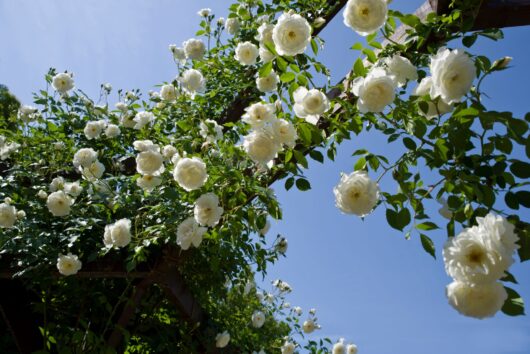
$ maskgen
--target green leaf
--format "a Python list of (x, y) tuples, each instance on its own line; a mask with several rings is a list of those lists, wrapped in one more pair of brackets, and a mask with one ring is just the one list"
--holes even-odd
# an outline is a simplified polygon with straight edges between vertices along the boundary
[(281, 74), (280, 79), (282, 82), (287, 83), (288, 83), (294, 80), (295, 78), (295, 74), (291, 72), (285, 72)]
[(273, 65), (272, 61), (269, 61), (269, 62), (263, 65), (259, 70), (259, 77), (265, 77), (269, 75), (272, 71)]
[(530, 260), (530, 230), (526, 229), (521, 229), (523, 230), (517, 230), (517, 234), (519, 238), (519, 239), (518, 243), (520, 247), (518, 250), (518, 254), (521, 261), (522, 262)]
[(387, 220), (390, 226), (400, 231), (402, 231), (404, 227), (408, 225), (410, 223), (411, 217), (409, 210), (406, 208), (404, 208), (397, 212), (391, 209), (387, 209), (386, 214)]
[(475, 42), (477, 38), (477, 34), (471, 34), (473, 35), (463, 37), (462, 41), (463, 45), (467, 47), (471, 47)]
[(293, 177), (289, 177), (286, 181), (285, 184), (285, 188), (286, 190), (290, 190), (294, 184), (294, 179)]
[(363, 45), (359, 42), (355, 43), (351, 48), (351, 49), (356, 50), (361, 50), (363, 49)]
[(522, 205), (527, 208), (530, 208), (530, 191), (519, 191), (515, 193), (516, 196), (519, 204)]
[(525, 162), (520, 161), (516, 161), (512, 163), (510, 167), (510, 171), (516, 176), (520, 178), (530, 178), (530, 164)]
[(520, 295), (514, 290), (506, 286), (505, 288), (508, 294), (508, 298), (505, 302), (502, 308), (502, 312), (510, 316), (516, 316), (525, 315), (524, 308), (524, 302)]
[(364, 157), (362, 157), (358, 159), (354, 166), (354, 171), (363, 170), (366, 166), (366, 158)]
[(505, 195), (505, 202), (508, 207), (512, 209), (517, 210), (519, 209), (519, 204), (517, 196), (512, 192), (507, 192)]
[(311, 158), (323, 164), (324, 158), (323, 154), (319, 151), (315, 150), (311, 150), (309, 154)]
[(416, 228), (420, 230), (424, 230), (427, 231), (437, 229), (439, 228), (435, 223), (431, 222), (425, 222), (416, 225)]
[(354, 72), (356, 75), (357, 76), (363, 76), (366, 74), (366, 70), (364, 66), (363, 62), (361, 58), (359, 58), (355, 61), (354, 66)]
[(432, 240), (427, 236), (423, 234), (420, 234), (421, 243), (423, 247), (424, 250), (428, 253), (435, 259), (436, 259), (435, 250), (435, 246)]
[(316, 42), (314, 38), (312, 38), (311, 41), (311, 46), (312, 50), (315, 55), (318, 54), (318, 44)]
[(502, 280), (500, 281), (511, 282), (515, 284), (519, 284), (518, 283), (514, 276), (510, 272), (506, 271), (505, 272), (505, 276), (499, 280)]
[(296, 179), (296, 184), (297, 188), (301, 191), (306, 191), (311, 189), (311, 187), (310, 183), (307, 179), (301, 178), (297, 180)]
[(403, 140), (403, 144), (410, 150), (416, 150), (417, 146), (413, 139), (409, 138), (410, 137), (405, 137)]

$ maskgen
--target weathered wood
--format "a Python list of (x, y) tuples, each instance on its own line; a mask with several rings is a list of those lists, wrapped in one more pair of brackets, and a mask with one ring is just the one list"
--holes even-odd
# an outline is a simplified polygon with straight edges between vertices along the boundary
[(530, 25), (530, 0), (491, 0), (489, 1), (484, 1), (476, 18), (474, 23), (473, 30), (477, 30), (491, 28), (501, 28)]

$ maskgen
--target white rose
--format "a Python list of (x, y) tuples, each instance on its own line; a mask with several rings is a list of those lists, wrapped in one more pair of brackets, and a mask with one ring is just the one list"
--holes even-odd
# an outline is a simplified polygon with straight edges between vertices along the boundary
[(65, 181), (64, 178), (59, 176), (60, 177), (55, 177), (50, 184), (49, 189), (52, 192), (58, 191), (59, 190), (63, 190), (65, 185)]
[(244, 109), (246, 113), (242, 116), (242, 120), (246, 123), (251, 125), (253, 129), (263, 127), (265, 123), (272, 123), (276, 118), (275, 113), (275, 109), (274, 105), (270, 104), (262, 103), (255, 103)]
[(226, 21), (226, 26), (225, 24), (226, 29), (229, 34), (234, 35), (240, 30), (240, 23), (238, 19), (236, 18), (228, 18)]
[(294, 91), (293, 96), (295, 102), (293, 108), (297, 116), (304, 119), (311, 124), (316, 124), (320, 116), (327, 111), (330, 107), (329, 101), (326, 95), (320, 91), (316, 89), (307, 90), (307, 88), (301, 86)]
[(165, 171), (163, 162), (164, 160), (162, 155), (158, 151), (152, 150), (148, 150), (139, 153), (136, 158), (136, 168), (138, 172), (143, 175), (149, 175), (158, 176)]
[(201, 72), (197, 70), (193, 69), (187, 69), (182, 75), (182, 77), (178, 78), (179, 82), (181, 83), (184, 90), (193, 97), (198, 92), (202, 92), (205, 90), (205, 86), (206, 82)]
[(217, 141), (223, 138), (223, 130), (221, 126), (217, 124), (215, 120), (206, 119), (205, 121), (200, 123), (200, 129), (199, 133), (206, 141), (212, 143)]
[(74, 200), (63, 191), (57, 191), (50, 194), (47, 199), (47, 206), (50, 212), (55, 216), (65, 216), (69, 214), (71, 207), (74, 203)]
[(118, 126), (114, 124), (108, 124), (107, 128), (105, 130), (105, 135), (109, 138), (113, 138), (119, 136), (121, 133), (119, 126)]
[(7, 203), (4, 203), (0, 204), (0, 227), (3, 228), (9, 228), (13, 227), (17, 219), (17, 212), (15, 207)]
[(514, 252), (521, 247), (517, 243), (519, 237), (515, 234), (514, 229), (515, 229), (514, 225), (510, 223), (502, 216), (490, 213), (483, 217), (477, 217), (476, 219), (478, 226), (486, 232), (488, 236), (488, 242), (491, 242), (490, 247), (502, 252), (504, 257), (511, 257)]
[(348, 344), (347, 349), (347, 354), (356, 354), (358, 353), (358, 349), (356, 345), (354, 344)]
[(162, 155), (166, 161), (171, 161), (172, 157), (179, 152), (177, 150), (174, 146), (170, 145), (167, 145), (163, 147), (162, 151)]
[(133, 119), (136, 117), (130, 114), (125, 114), (120, 117), (120, 123), (123, 127), (128, 128), (134, 128), (136, 125), (136, 121)]
[(259, 54), (258, 47), (252, 43), (247, 41), (247, 42), (238, 43), (238, 44), (235, 50), (235, 58), (240, 64), (245, 65), (254, 65)]
[(121, 219), (112, 224), (106, 226), (103, 239), (105, 246), (109, 247), (120, 248), (127, 246), (130, 242), (132, 237), (131, 230), (131, 221), (128, 219)]
[(133, 142), (133, 145), (136, 150), (141, 152), (148, 151), (154, 151), (159, 152), (159, 147), (156, 143), (155, 145), (151, 140), (138, 140)]
[(494, 316), (502, 307), (508, 296), (507, 292), (501, 283), (497, 282), (491, 282), (480, 285), (470, 285), (458, 281), (454, 281), (446, 287), (446, 294), (450, 305), (463, 315), (481, 319)]
[(173, 175), (175, 180), (181, 187), (187, 191), (190, 191), (201, 188), (205, 183), (208, 177), (206, 169), (206, 165), (201, 159), (197, 157), (191, 158), (183, 158), (179, 159), (175, 167)]
[(100, 179), (103, 175), (105, 171), (105, 166), (99, 161), (94, 161), (89, 167), (85, 167), (82, 172), (83, 176), (87, 179), (91, 181), (95, 180), (96, 179)]
[(97, 160), (97, 152), (91, 148), (83, 148), (79, 150), (74, 154), (73, 163), (73, 164), (75, 168), (84, 167), (88, 167), (94, 162)]
[(277, 90), (277, 86), (280, 80), (279, 81), (279, 76), (273, 71), (271, 71), (267, 76), (263, 77), (259, 77), (259, 75), (257, 76), (256, 81), (256, 85), (259, 91), (262, 92), (268, 92), (275, 91)]
[(259, 53), (260, 59), (263, 63), (267, 63), (273, 60), (276, 56), (265, 47), (264, 46), (260, 46), (259, 49)]
[(376, 205), (379, 199), (379, 188), (377, 183), (371, 179), (365, 171), (356, 171), (348, 175), (342, 174), (340, 182), (334, 189), (336, 205), (343, 213), (350, 214), (354, 214), (361, 217), (368, 215)]
[(257, 328), (261, 328), (263, 325), (265, 321), (265, 316), (263, 312), (259, 311), (255, 311), (253, 314), (251, 319), (253, 327)]
[(513, 262), (512, 256), (505, 253), (503, 248), (499, 248), (497, 244), (491, 240), (492, 235), (482, 228), (477, 226), (465, 229), (458, 235), (449, 239), (446, 243), (443, 250), (443, 256), (447, 273), (456, 280), (467, 283), (480, 284), (491, 283), (503, 277), (505, 271), (510, 267)]
[(58, 142), (54, 142), (53, 145), (54, 149), (57, 150), (63, 150), (65, 148), (66, 144), (64, 142), (60, 141)]
[(37, 196), (41, 199), (47, 199), (48, 195), (44, 190), (39, 190), (37, 194)]
[(309, 334), (313, 332), (316, 328), (316, 324), (315, 323), (312, 319), (309, 319), (303, 322), (302, 328), (304, 332), (304, 333)]
[(445, 102), (439, 97), (437, 104), (432, 101), (432, 97), (430, 97), (430, 93), (432, 85), (432, 77), (424, 77), (412, 93), (413, 95), (422, 97), (428, 95), (430, 99), (427, 101), (428, 107), (427, 112), (423, 112), (420, 108), (419, 113), (429, 119), (439, 116), (452, 111), (453, 107)]
[(430, 68), (432, 76), (432, 85), (430, 93), (431, 97), (435, 98), (440, 96), (442, 100), (449, 104), (457, 103), (470, 91), (473, 82), (476, 77), (476, 68), (471, 58), (462, 49), (450, 50), (445, 48), (441, 48), (436, 55), (431, 57)]
[(291, 122), (287, 121), (284, 119), (278, 119), (273, 122), (272, 127), (275, 138), (278, 142), (284, 144), (289, 147), (293, 148), (298, 137), (296, 130)]
[[(20, 220), (26, 218), (26, 212), (23, 210), (18, 210), (16, 216), (17, 216), (17, 220)], [(0, 222), (1, 224), (1, 220)]]
[(36, 118), (36, 112), (39, 110), (33, 106), (23, 105), (19, 108), (18, 113), (18, 118), (22, 121), (26, 123)]
[(287, 341), (286, 341), (281, 348), (281, 354), (294, 354), (296, 347), (294, 343)]
[(170, 102), (172, 102), (176, 100), (178, 96), (174, 85), (172, 84), (166, 84), (161, 87), (160, 92), (160, 97), (164, 100)]
[(207, 228), (199, 226), (193, 217), (189, 217), (180, 224), (177, 229), (177, 243), (183, 250), (187, 250), (192, 245), (195, 247), (199, 247), (202, 241), (204, 233), (207, 231)]
[(386, 21), (388, 9), (386, 0), (349, 0), (346, 6), (346, 8), (343, 14), (345, 25), (351, 28), (360, 35), (365, 36), (375, 32), (384, 25), (385, 21)]
[(65, 183), (64, 186), (64, 191), (68, 194), (74, 197), (75, 197), (79, 196), (82, 192), (83, 191), (83, 187), (80, 186), (79, 182), (73, 182), (71, 183)]
[(62, 94), (63, 94), (74, 88), (74, 81), (70, 73), (59, 73), (54, 76), (52, 80), (52, 85), (55, 90)]
[(297, 306), (296, 308), (295, 306), (293, 310), (295, 314), (299, 316), (301, 315), (303, 311), (301, 307)]
[(65, 276), (74, 275), (81, 269), (82, 263), (79, 259), (77, 255), (69, 253), (66, 255), (59, 255), (57, 262), (57, 268), (60, 273)]
[(346, 347), (344, 343), (344, 338), (340, 338), (340, 340), (336, 343), (333, 346), (332, 350), (332, 354), (346, 354)]
[(275, 26), (271, 24), (267, 23), (262, 23), (258, 28), (258, 35), (254, 38), (257, 40), (262, 44), (266, 43), (267, 42), (272, 44), (273, 46), (273, 31)]
[(366, 78), (359, 78), (355, 79), (352, 85), (352, 91), (354, 95), (358, 96), (357, 106), (360, 112), (364, 113), (369, 112), (379, 113), (383, 111), (385, 107), (393, 102), (395, 97), (396, 82), (393, 76), (389, 75), (384, 69), (377, 67), (369, 72)]
[(304, 52), (311, 39), (311, 27), (306, 19), (297, 14), (284, 13), (279, 17), (278, 21), (273, 30), (272, 37), (277, 53), (282, 56), (293, 56)]
[(202, 40), (192, 38), (188, 40), (183, 43), (184, 53), (185, 51), (186, 58), (191, 59), (197, 60), (202, 59), (206, 51), (205, 45), (202, 41)]
[(202, 17), (206, 17), (210, 16), (212, 12), (210, 8), (204, 8), (200, 10), (199, 10), (197, 14)]
[(215, 339), (216, 341), (216, 347), (219, 348), (223, 348), (227, 346), (230, 340), (230, 334), (226, 331), (225, 331), (221, 333), (218, 333)]
[(162, 183), (162, 179), (160, 177), (151, 175), (144, 175), (142, 176), (136, 180), (137, 185), (144, 190), (148, 192), (150, 192), (160, 185)]
[(417, 80), (418, 76), (416, 67), (406, 58), (399, 55), (393, 55), (392, 57), (388, 57), (383, 60), (387, 67), (390, 74), (394, 76), (399, 86), (405, 85), (408, 80), (413, 81)]
[(88, 140), (99, 138), (102, 132), (105, 127), (105, 125), (104, 121), (90, 121), (85, 125), (84, 132), (85, 135)]
[(155, 118), (153, 113), (151, 112), (141, 111), (143, 112), (138, 112), (133, 119), (135, 123), (134, 128), (135, 129), (139, 130), (141, 129), (152, 122)]
[(207, 193), (202, 195), (196, 200), (194, 210), (194, 215), (195, 219), (200, 225), (213, 227), (218, 223), (223, 213), (224, 209), (219, 206), (219, 198), (213, 193)]
[(225, 22), (225, 18), (221, 17), (219, 19), (218, 17), (217, 24), (220, 26), (224, 26)]
[(117, 109), (122, 112), (127, 112), (128, 108), (128, 105), (126, 103), (122, 102), (117, 102), (115, 105), (116, 109)]
[(281, 150), (281, 146), (268, 131), (262, 129), (253, 131), (248, 135), (244, 137), (243, 147), (249, 156), (254, 162), (265, 166), (276, 157), (278, 152)]
[(172, 52), (174, 60), (178, 61), (180, 64), (184, 64), (186, 61), (186, 55), (184, 49), (176, 46), (175, 44), (171, 44), (170, 46), (169, 44), (169, 50)]

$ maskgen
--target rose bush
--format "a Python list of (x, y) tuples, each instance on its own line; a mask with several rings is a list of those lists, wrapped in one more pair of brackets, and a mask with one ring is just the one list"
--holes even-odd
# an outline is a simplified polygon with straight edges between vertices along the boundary
[[(442, 228), (430, 220), (430, 200), (448, 200), (443, 208), (449, 240), (443, 252), (446, 271), (455, 280), (446, 289), (449, 303), (464, 315), (483, 319), (501, 310), (510, 315), (523, 314), (522, 301), (516, 292), (500, 283), (516, 280), (508, 271), (517, 250), (521, 262), (530, 259), (530, 226), (520, 214), (507, 211), (530, 207), (530, 196), (524, 188), (530, 175), (530, 164), (513, 155), (514, 144), (522, 146), (529, 157), (528, 115), (522, 120), (507, 112), (489, 112), (482, 102), (481, 82), (489, 75), (507, 68), (507, 59), (496, 61), (455, 48), (446, 48), (449, 40), (462, 39), (463, 45), (470, 46), (470, 36), (501, 37), (501, 32), (490, 30), (466, 34), (472, 23), (474, 2), (455, 1), (453, 13), (421, 19), (389, 10), (386, 1), (349, 0), (331, 4), (322, 0), (303, 0), (295, 4), (282, 0), (266, 2), (245, 0), (231, 6), (227, 20), (217, 20), (208, 8), (199, 11), (201, 29), (180, 47), (169, 45), (179, 74), (145, 98), (137, 91), (118, 91), (117, 104), (109, 102), (110, 85), (102, 85), (103, 104), (96, 103), (75, 87), (74, 74), (51, 69), (45, 77), (49, 88), (35, 94), (34, 106), (9, 104), (9, 112), (0, 123), (0, 198), (0, 254), (15, 278), (31, 280), (25, 286), (40, 297), (33, 305), (47, 351), (160, 351), (201, 352), (225, 347), (248, 351), (324, 351), (356, 353), (358, 347), (345, 341), (306, 341), (304, 335), (321, 328), (315, 312), (293, 307), (284, 299), (292, 288), (283, 281), (274, 281), (269, 292), (255, 287), (254, 278), (287, 252), (287, 239), (266, 237), (270, 218), (281, 219), (281, 210), (270, 184), (284, 179), (285, 188), (311, 189), (304, 175), (308, 157), (320, 162), (334, 159), (337, 145), (355, 134), (378, 132), (387, 136), (389, 143), (402, 144), (403, 154), (395, 161), (359, 148), (353, 173), (345, 173), (334, 191), (337, 206), (342, 212), (368, 218), (374, 208), (385, 208), (388, 224), (408, 237), (418, 236), (425, 251), (435, 256), (434, 244), (425, 233)], [(316, 77), (329, 83), (330, 71), (316, 59), (322, 43), (319, 32), (345, 4), (344, 23), (366, 37), (367, 45), (353, 44), (365, 56), (356, 60), (348, 77), (336, 86), (315, 86)], [(197, 302), (204, 313), (201, 322), (188, 319), (166, 298), (164, 285), (152, 286), (128, 327), (115, 325), (119, 314), (143, 286), (132, 275), (144, 267), (157, 271), (166, 265), (173, 270), (173, 277)], [(84, 270), (108, 261), (124, 270), (122, 278), (81, 276)], [(377, 30), (390, 39), (399, 22), (407, 26), (408, 40), (401, 43), (390, 41), (384, 46), (375, 40)], [(378, 188), (381, 178), (392, 178), (399, 188), (395, 194)], [(121, 345), (114, 338), (125, 335)]]

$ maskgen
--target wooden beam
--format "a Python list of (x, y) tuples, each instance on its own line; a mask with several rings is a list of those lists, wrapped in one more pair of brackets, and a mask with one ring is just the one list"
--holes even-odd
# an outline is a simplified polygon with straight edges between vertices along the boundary
[(530, 25), (530, 0), (485, 0), (482, 5), (474, 23), (473, 30), (477, 30), (491, 28), (502, 28), (520, 26)]

